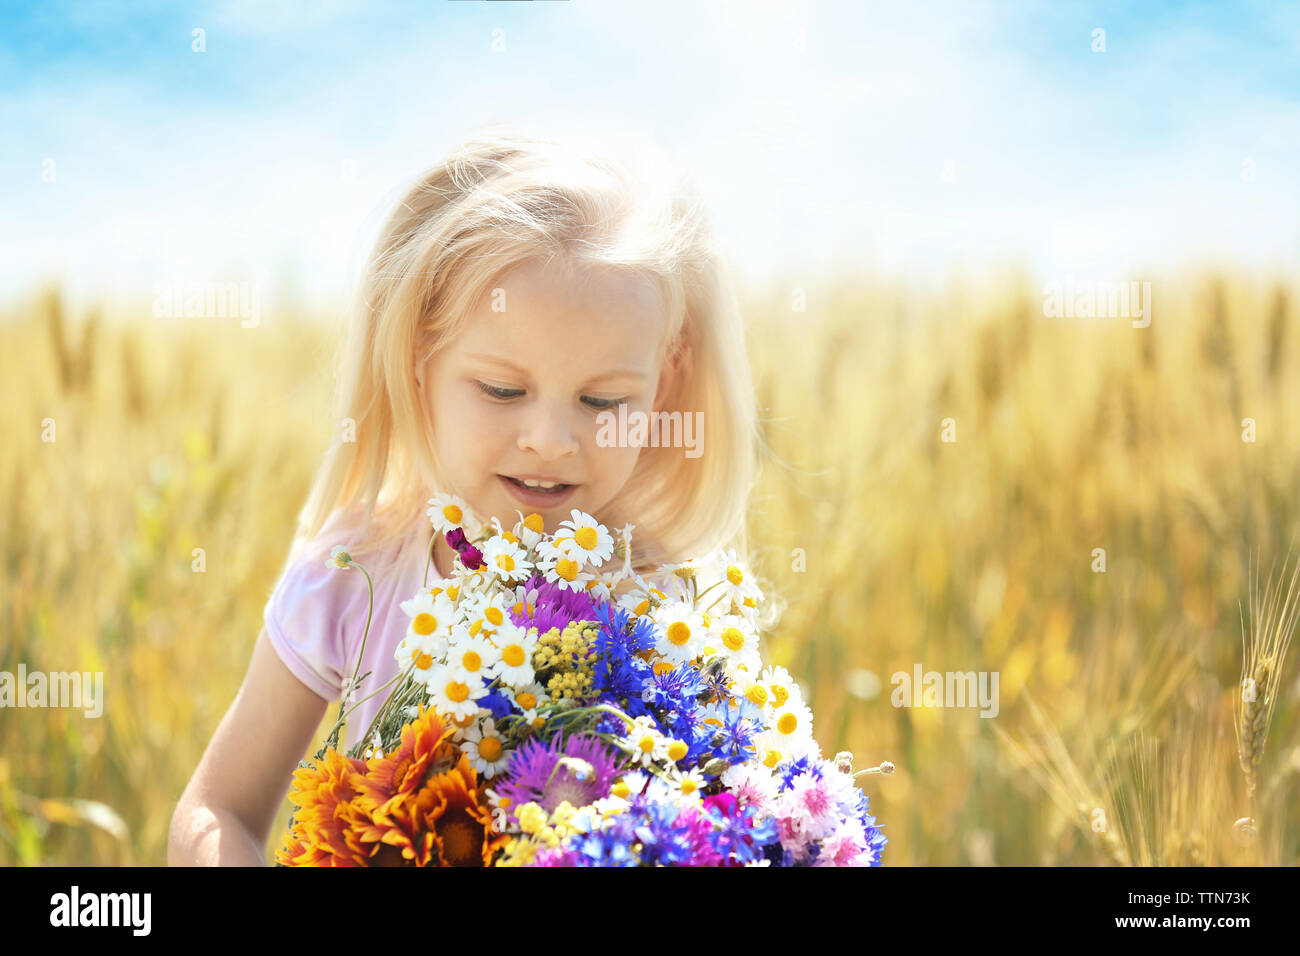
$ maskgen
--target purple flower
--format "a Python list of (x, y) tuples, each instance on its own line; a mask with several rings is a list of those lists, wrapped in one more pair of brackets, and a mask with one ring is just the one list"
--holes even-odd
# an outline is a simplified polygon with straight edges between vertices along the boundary
[(536, 626), (539, 634), (546, 634), (553, 626), (561, 631), (573, 621), (596, 620), (596, 604), (587, 592), (576, 592), (545, 581), (544, 577), (535, 574), (524, 586), (524, 591), (528, 598), (527, 603), (533, 605), (533, 614), (519, 613), (512, 608), (510, 612), (513, 623), (521, 627)]
[[(511, 755), (506, 774), (508, 780), (496, 789), (499, 794), (511, 798), (513, 808), (528, 802), (536, 802), (549, 813), (566, 800), (577, 809), (609, 795), (616, 767), (609, 750), (597, 739), (573, 733), (560, 748), (558, 735), (545, 744), (529, 739)], [(583, 761), (591, 768), (582, 767)]]
[(529, 865), (539, 867), (572, 867), (581, 866), (582, 862), (578, 853), (574, 849), (558, 847), (554, 848), (544, 848), (538, 852)]
[(470, 570), (477, 570), (485, 565), (481, 552), (467, 541), (462, 528), (455, 528), (444, 534), (447, 544), (456, 551), (465, 567)]

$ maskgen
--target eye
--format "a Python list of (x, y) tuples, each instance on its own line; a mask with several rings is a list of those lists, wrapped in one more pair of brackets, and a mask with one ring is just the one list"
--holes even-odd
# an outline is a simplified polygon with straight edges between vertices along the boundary
[(481, 382), (477, 382), (478, 387), (487, 394), (498, 399), (507, 399), (517, 397), (518, 394), (523, 394), (518, 390), (503, 389), (494, 387)]
[[(507, 400), (515, 398), (523, 394), (522, 390), (507, 389), (491, 386), (480, 381), (476, 383), (477, 387), (489, 396), (499, 400)], [(620, 403), (625, 402), (627, 398), (617, 399), (599, 399), (588, 397), (584, 397), (583, 401), (596, 410), (608, 410), (616, 408)]]
[(597, 399), (583, 398), (591, 407), (600, 410), (609, 410), (615, 408), (621, 403), (626, 401), (626, 399)]

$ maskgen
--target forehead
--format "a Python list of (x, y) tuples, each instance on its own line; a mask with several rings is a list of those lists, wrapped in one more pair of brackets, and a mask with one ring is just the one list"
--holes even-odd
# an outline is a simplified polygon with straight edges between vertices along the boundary
[(460, 354), (495, 355), (531, 369), (570, 370), (593, 374), (616, 368), (635, 367), (651, 374), (661, 353), (667, 328), (667, 318), (661, 293), (652, 279), (606, 269), (573, 267), (554, 259), (551, 263), (532, 261), (508, 271), (478, 302), (455, 347)]

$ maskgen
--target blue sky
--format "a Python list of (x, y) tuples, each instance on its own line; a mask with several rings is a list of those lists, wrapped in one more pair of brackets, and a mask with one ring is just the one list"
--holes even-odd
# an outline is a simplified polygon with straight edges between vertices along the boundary
[[(292, 284), (314, 304), (334, 303), (352, 282), (379, 221), (404, 184), (479, 124), (500, 120), (647, 132), (696, 176), (739, 275), (751, 279), (879, 272), (920, 281), (1019, 262), (1049, 279), (1067, 274), (1102, 279), (1207, 262), (1293, 270), (1300, 259), (1300, 4), (1086, 3), (891, 4), (787, 0), (598, 0), (235, 3), (42, 4), (0, 11), (0, 257), (0, 298), (21, 295), (41, 278), (62, 278), (75, 296), (145, 297), (159, 279), (245, 279)], [(206, 51), (191, 51), (193, 29), (205, 30)], [(1090, 50), (1097, 27), (1106, 30), (1104, 54)]]

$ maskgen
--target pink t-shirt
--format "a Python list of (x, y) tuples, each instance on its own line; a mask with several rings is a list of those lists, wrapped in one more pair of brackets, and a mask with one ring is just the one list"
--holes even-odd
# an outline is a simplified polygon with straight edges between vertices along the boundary
[[(341, 696), (344, 680), (353, 674), (366, 625), (368, 594), (366, 578), (357, 568), (327, 567), (325, 563), (334, 544), (352, 546), (348, 527), (335, 514), (312, 542), (291, 553), (264, 609), (265, 629), (281, 660), (302, 683), (327, 701), (336, 702)], [(406, 634), (411, 620), (398, 605), (414, 596), (424, 584), (428, 545), (433, 530), (426, 519), (413, 524), (411, 533), (373, 553), (350, 552), (371, 576), (374, 588), (372, 616), (358, 675), (371, 674), (361, 680), (352, 703), (369, 695), (398, 674), (395, 651)], [(339, 742), (344, 753), (363, 732), (392, 690), (391, 686), (358, 706), (349, 718)], [(428, 574), (430, 585), (439, 578), (439, 569), (431, 563)]]

